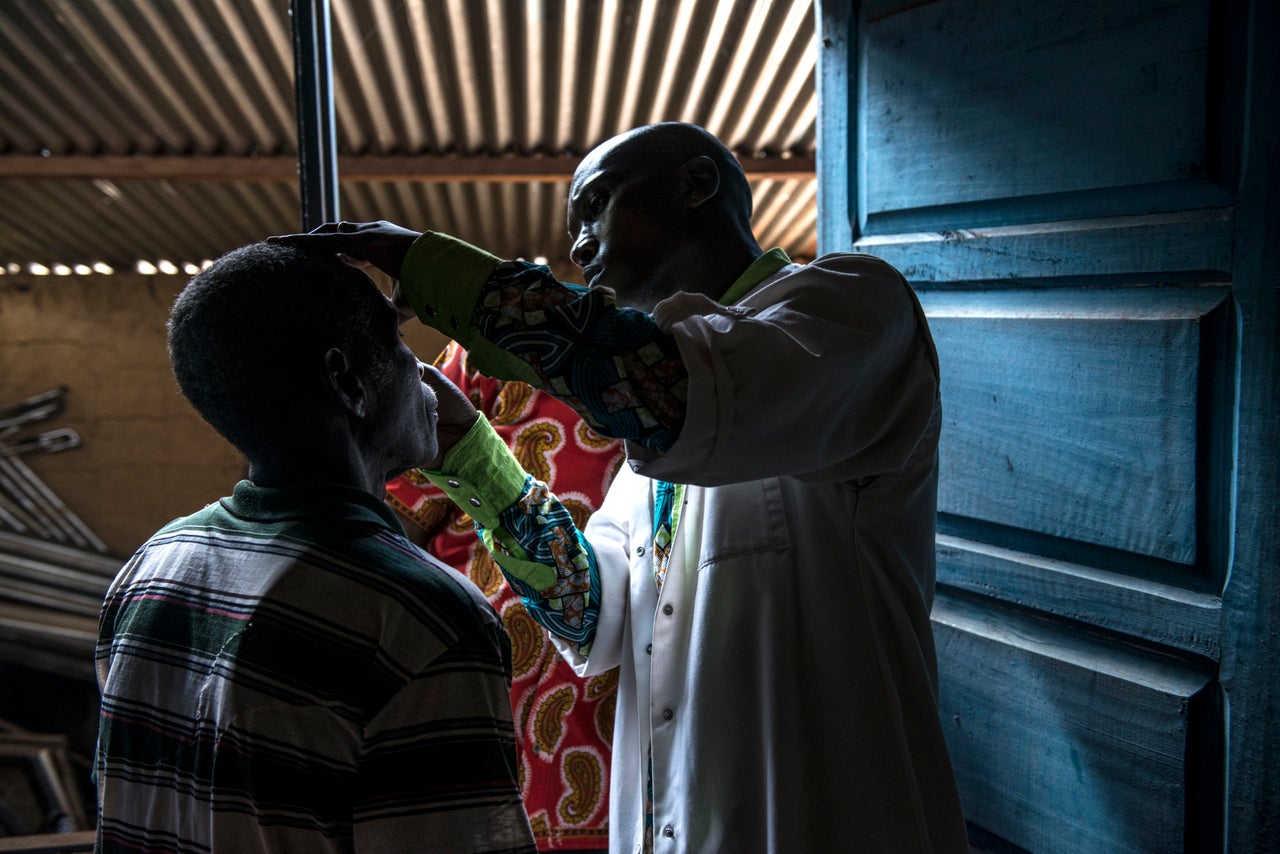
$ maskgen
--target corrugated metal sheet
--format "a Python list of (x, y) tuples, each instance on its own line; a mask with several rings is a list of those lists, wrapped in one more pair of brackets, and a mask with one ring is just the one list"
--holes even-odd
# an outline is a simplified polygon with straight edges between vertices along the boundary
[[(350, 155), (579, 156), (614, 133), (658, 119), (702, 123), (742, 155), (814, 154), (816, 112), (814, 22), (811, 0), (332, 0), (336, 114), (340, 151)], [(0, 4), (0, 154), (90, 158), (101, 155), (270, 156), (296, 152), (288, 0), (6, 0)], [(0, 179), (0, 268), (105, 263), (122, 268), (140, 260), (197, 263), (242, 243), (297, 227), (297, 182), (51, 179), (34, 177)], [(385, 218), (456, 233), (503, 255), (565, 257), (564, 182), (548, 180), (522, 183), (343, 182), (341, 205), (346, 219)], [(755, 180), (757, 230), (763, 242), (809, 258), (815, 249), (815, 179)]]
[(737, 151), (812, 151), (816, 110), (812, 0), (776, 0), (772, 2), (719, 2), (715, 0), (445, 0), (423, 3), (334, 1), (335, 99), (341, 145), (350, 153), (582, 153), (621, 130), (663, 119), (701, 123)]

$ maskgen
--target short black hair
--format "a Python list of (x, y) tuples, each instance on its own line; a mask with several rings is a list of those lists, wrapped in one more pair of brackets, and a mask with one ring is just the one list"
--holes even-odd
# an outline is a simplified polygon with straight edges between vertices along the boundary
[(391, 310), (369, 277), (332, 255), (314, 255), (280, 244), (256, 243), (229, 252), (191, 280), (175, 300), (168, 323), (168, 347), (171, 364), (181, 392), (205, 420), (250, 459), (286, 447), (332, 404), (323, 367), (325, 352), (340, 346), (358, 365), (377, 366), (377, 353), (389, 346), (382, 338), (392, 338), (391, 322), (386, 336), (373, 334), (376, 313)]

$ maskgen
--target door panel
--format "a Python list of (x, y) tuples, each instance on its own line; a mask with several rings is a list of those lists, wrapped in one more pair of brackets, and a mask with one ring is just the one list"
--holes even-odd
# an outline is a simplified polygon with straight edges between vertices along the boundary
[[(977, 836), (1036, 852), (1269, 850), (1259, 833), (1277, 825), (1276, 794), (1263, 785), (1280, 755), (1274, 682), (1280, 603), (1275, 564), (1276, 512), (1273, 457), (1249, 470), (1275, 429), (1276, 266), (1261, 262), (1277, 253), (1258, 235), (1274, 232), (1277, 183), (1268, 170), (1276, 121), (1248, 105), (1276, 103), (1276, 75), (1264, 34), (1276, 32), (1275, 8), (1245, 0), (1041, 0), (869, 0), (860, 4), (820, 3), (820, 251), (866, 251), (894, 263), (917, 289), (931, 324), (941, 361), (944, 425), (940, 448), (937, 631), (941, 709), (968, 818)], [(1255, 756), (1241, 740), (1248, 732), (1260, 746)], [(1241, 220), (1242, 186), (1252, 204)]]
[(940, 462), (939, 512), (1119, 549), (1186, 565), (1196, 561), (1196, 475), (1201, 320), (1225, 299), (1224, 288), (1176, 289), (1133, 288), (1102, 291), (1004, 291), (979, 298), (952, 291), (926, 293), (922, 298), (945, 369), (943, 384), (945, 437)]
[(1221, 655), (1222, 597), (1120, 572), (997, 546), (987, 542), (941, 533), (937, 539), (937, 581), (943, 588), (991, 597), (999, 601), (1032, 608), (1044, 615), (1052, 615), (1071, 620), (1085, 620), (1093, 626), (1214, 660)]
[(990, 212), (956, 211), (951, 228), (939, 231), (894, 232), (860, 237), (856, 248), (889, 260), (921, 290), (978, 286), (985, 290), (1033, 283), (1039, 287), (1076, 287), (1097, 283), (1145, 285), (1182, 282), (1217, 284), (1228, 282), (1233, 265), (1234, 221), (1232, 208), (1214, 208), (1182, 212), (1056, 221), (1003, 226), (971, 227), (970, 216), (991, 217)]
[(1140, 212), (1171, 207), (1196, 207), (1229, 201), (1229, 194), (1208, 179), (1212, 140), (1208, 130), (1211, 49), (1209, 0), (1150, 0), (1022, 3), (1015, 0), (977, 2), (891, 3), (867, 3), (862, 38), (862, 178), (864, 233), (874, 233), (902, 212), (949, 217), (933, 208), (998, 201), (1002, 219), (1052, 207), (1056, 196), (1093, 191), (1119, 198), (1117, 191), (1142, 188)]
[(1187, 748), (1203, 738), (1214, 739), (1221, 728), (1215, 705), (1200, 698), (1216, 695), (1208, 668), (1120, 644), (1096, 640), (1080, 632), (1005, 609), (995, 609), (943, 593), (934, 607), (934, 623), (940, 658), (949, 665), (942, 670), (941, 687), (946, 700), (944, 719), (969, 822), (1000, 829), (1001, 836), (1025, 849), (1039, 851), (1184, 851), (1188, 802), (1205, 781), (1192, 781), (1196, 752)]

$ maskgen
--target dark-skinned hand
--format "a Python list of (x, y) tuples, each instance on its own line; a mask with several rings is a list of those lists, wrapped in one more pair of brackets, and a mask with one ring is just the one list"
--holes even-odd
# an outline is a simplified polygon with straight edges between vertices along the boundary
[(392, 299), (402, 323), (415, 316), (399, 285), (398, 278), (406, 254), (420, 233), (384, 220), (375, 222), (350, 222), (326, 223), (309, 232), (268, 237), (266, 242), (290, 245), (312, 254), (330, 253), (343, 256), (347, 263), (360, 267), (372, 265), (394, 279)]
[(344, 222), (326, 223), (307, 233), (280, 235), (267, 238), (267, 242), (275, 242), (293, 246), (310, 253), (330, 253), (343, 255), (351, 261), (371, 264), (393, 278), (398, 278), (406, 254), (414, 242), (421, 236), (421, 232), (411, 230), (387, 221), (367, 222)]
[(440, 468), (446, 453), (460, 441), (475, 423), (479, 413), (465, 394), (435, 367), (421, 364), (422, 380), (435, 392), (437, 400), (437, 425), (438, 457), (427, 467), (436, 471)]

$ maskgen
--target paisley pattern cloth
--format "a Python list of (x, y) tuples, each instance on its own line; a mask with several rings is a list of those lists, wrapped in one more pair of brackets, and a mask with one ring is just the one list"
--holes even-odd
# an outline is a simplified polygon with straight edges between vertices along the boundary
[[(617, 669), (583, 680), (572, 672), (507, 583), (476, 535), (471, 518), (415, 470), (388, 483), (387, 501), (429, 534), (428, 551), (473, 579), (501, 615), (511, 640), (513, 659), (512, 706), (519, 750), (521, 790), (540, 852), (600, 849), (607, 847), (609, 771), (617, 684)], [(567, 406), (521, 382), (504, 382), (479, 375), (467, 363), (465, 350), (452, 342), (436, 362), (441, 371), (464, 391), (511, 448), (528, 473), (554, 487), (558, 498), (580, 530), (597, 507), (623, 460), (622, 444), (595, 434)]]

